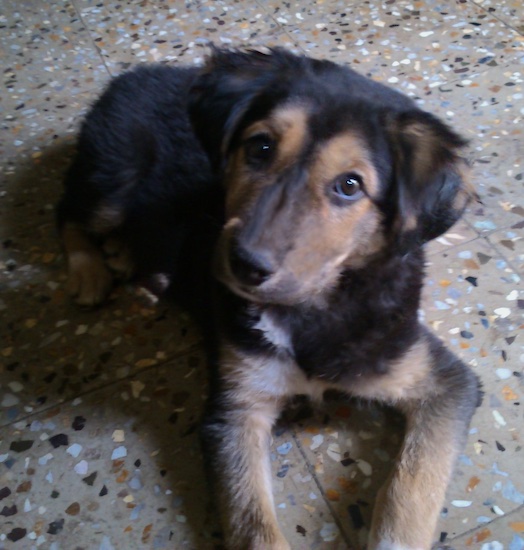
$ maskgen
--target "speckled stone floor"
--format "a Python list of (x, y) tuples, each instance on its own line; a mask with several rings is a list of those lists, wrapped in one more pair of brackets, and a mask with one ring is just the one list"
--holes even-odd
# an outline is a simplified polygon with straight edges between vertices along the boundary
[[(455, 549), (524, 550), (524, 372), (522, 269), (524, 265), (524, 89), (524, 6), (521, 0), (431, 0), (203, 1), (2, 0), (0, 4), (0, 53), (4, 81), (1, 94), (0, 287), (0, 549), (204, 549), (217, 547), (215, 512), (207, 497), (196, 429), (206, 391), (206, 369), (197, 332), (185, 314), (163, 304), (151, 308), (132, 287), (118, 288), (107, 307), (96, 311), (80, 311), (66, 297), (64, 261), (54, 232), (53, 211), (81, 117), (110, 77), (139, 62), (199, 63), (205, 53), (207, 41), (238, 45), (279, 45), (350, 65), (415, 97), (422, 107), (439, 114), (471, 140), (469, 154), (482, 202), (445, 236), (431, 244), (423, 311), (427, 323), (483, 378), (487, 397), (472, 422), (468, 445), (460, 458), (441, 518), (436, 539)], [(374, 495), (386, 476), (401, 437), (401, 420), (389, 410), (348, 401), (331, 403), (312, 414), (299, 406), (276, 428), (272, 451), (275, 496), (281, 524), (294, 549), (364, 548)]]

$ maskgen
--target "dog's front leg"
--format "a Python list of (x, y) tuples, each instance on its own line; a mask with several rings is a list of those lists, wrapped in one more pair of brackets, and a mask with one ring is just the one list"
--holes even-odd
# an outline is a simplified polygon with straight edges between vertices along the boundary
[(280, 401), (273, 396), (255, 391), (249, 383), (249, 378), (241, 368), (238, 377), (229, 376), (223, 382), (225, 387), (210, 399), (209, 410), (202, 428), (203, 444), (220, 510), (228, 550), (286, 550), (290, 549), (277, 524), (272, 492), (269, 453), (271, 429), (280, 411)]
[(430, 550), (438, 519), (457, 456), (464, 444), (469, 424), (479, 398), (479, 383), (475, 375), (463, 364), (449, 353), (443, 352), (440, 358), (430, 357), (430, 361), (434, 361), (425, 377), (404, 389), (404, 397), (398, 400), (397, 404), (406, 415), (406, 434), (398, 459), (388, 480), (379, 493), (375, 507), (368, 550)]
[[(455, 437), (456, 427), (451, 425), (447, 420), (430, 418), (432, 406), (420, 403), (412, 404), (407, 414), (407, 431), (404, 443), (396, 464), (388, 480), (377, 496), (368, 550), (430, 550), (436, 525), (459, 446)], [(431, 426), (431, 422), (437, 422), (437, 426)]]

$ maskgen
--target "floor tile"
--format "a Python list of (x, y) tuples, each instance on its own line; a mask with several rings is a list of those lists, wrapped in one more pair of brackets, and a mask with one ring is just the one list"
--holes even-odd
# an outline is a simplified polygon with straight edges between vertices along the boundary
[(452, 548), (456, 550), (467, 549), (496, 550), (522, 550), (524, 547), (524, 507), (521, 507), (511, 514), (497, 517), (493, 522), (478, 528), (448, 542)]
[(503, 21), (519, 33), (524, 34), (524, 17), (522, 13), (522, 3), (518, 0), (473, 0), (476, 4)]
[[(474, 353), (478, 353), (477, 346), (484, 342), (493, 347), (492, 337), (510, 336), (518, 331), (522, 314), (519, 298), (523, 292), (521, 278), (485, 239), (480, 238), (463, 245), (441, 251), (428, 257), (427, 274), (423, 295), (422, 307), (426, 322), (432, 324), (433, 329), (440, 330), (450, 324), (455, 324), (454, 317), (467, 319), (467, 325), (461, 326), (459, 330), (478, 331), (478, 338), (460, 336), (459, 331), (451, 332), (449, 342), (456, 350), (467, 354), (471, 348)], [(497, 310), (503, 306), (502, 312)]]
[(315, 13), (300, 12), (302, 19), (298, 22), (293, 8), (283, 14), (278, 3), (270, 4), (279, 21), (302, 49), (308, 54), (350, 64), (363, 73), (382, 79), (386, 68), (389, 75), (385, 80), (396, 85), (403, 76), (416, 73), (416, 78), (428, 83), (438, 80), (451, 80), (459, 75), (476, 72), (486, 67), (502, 64), (514, 59), (522, 59), (524, 54), (523, 37), (486, 11), (469, 2), (434, 4), (404, 0), (390, 2), (372, 1), (350, 3), (345, 10), (325, 10), (320, 16)]
[(460, 457), (439, 527), (442, 539), (454, 537), (479, 526), (485, 527), (502, 512), (509, 513), (524, 502), (524, 475), (513, 467), (523, 452), (524, 428), (521, 420), (524, 391), (524, 347), (519, 340), (523, 328), (522, 289), (520, 279), (507, 262), (483, 238), (430, 256), (423, 308), (425, 320), (457, 355), (472, 366), (481, 379), (485, 393), (483, 403), (474, 416), (466, 449)]
[(524, 235), (521, 227), (503, 231), (502, 231), (491, 234), (488, 239), (506, 259), (507, 258), (512, 267), (520, 274), (524, 273)]
[(0, 314), (5, 321), (0, 352), (0, 425), (13, 422), (29, 413), (45, 408), (150, 367), (161, 364), (198, 343), (199, 336), (187, 316), (167, 306), (153, 307), (145, 303), (137, 290), (131, 287), (121, 287), (116, 290), (107, 306), (99, 310), (81, 311), (65, 293), (65, 276), (63, 260), (52, 238), (54, 231), (47, 227), (18, 233), (10, 250), (14, 252), (2, 266), (5, 275), (0, 303)]
[[(206, 389), (206, 365), (201, 353), (188, 354), (169, 364), (127, 378), (123, 381), (29, 416), (0, 430), (0, 493), (2, 524), (0, 548), (9, 541), (21, 540), (36, 547), (57, 548), (72, 548), (79, 544), (87, 548), (157, 548), (214, 548), (218, 540), (216, 519), (219, 513), (209, 499), (198, 435), (198, 422), (202, 412)], [(294, 549), (332, 549), (343, 548), (333, 519), (297, 448), (290, 441), (289, 433), (275, 434), (272, 449), (275, 500), (281, 525)]]
[[(314, 0), (310, 2), (198, 1), (171, 3), (159, 0), (112, 2), (90, 0), (25, 2), (5, 1), (0, 19), (0, 52), (5, 62), (4, 79), (7, 90), (0, 99), (3, 120), (0, 147), (0, 339), (0, 548), (217, 548), (217, 512), (207, 495), (197, 429), (207, 386), (199, 336), (188, 316), (161, 303), (153, 308), (133, 286), (118, 287), (107, 306), (93, 312), (77, 309), (65, 294), (65, 262), (56, 238), (53, 207), (61, 190), (61, 179), (70, 159), (80, 118), (110, 78), (138, 61), (195, 63), (203, 59), (209, 39), (220, 45), (281, 45), (345, 63), (412, 96), (424, 109), (436, 113), (471, 140), (467, 154), (483, 204), (471, 205), (464, 219), (428, 247), (428, 275), (421, 315), (435, 332), (483, 378), (485, 394), (450, 486), (436, 537), (454, 549), (524, 550), (524, 502), (522, 397), (524, 393), (523, 294), (520, 278), (524, 265), (524, 213), (522, 199), (523, 32), (524, 6), (519, 0), (439, 2)], [(315, 411), (298, 402), (276, 428), (271, 453), (275, 499), (280, 523), (294, 550), (364, 548), (376, 492), (385, 479), (402, 437), (402, 420), (393, 410), (337, 397)]]
[(157, 369), (41, 412), (2, 429), (0, 489), (3, 509), (3, 538), (25, 535), (26, 545), (33, 539), (40, 548), (55, 543), (57, 548), (73, 548), (78, 544), (90, 548), (124, 548), (142, 544), (146, 547), (167, 548), (193, 548), (199, 536), (205, 540), (204, 523), (206, 502), (201, 457), (196, 428), (205, 386), (205, 371), (200, 356), (186, 356), (170, 366)]
[(34, 2), (19, 2), (15, 0), (5, 0), (2, 4), (2, 14), (0, 18), (0, 26), (3, 31), (0, 37), (0, 54), (3, 60), (3, 77), (7, 93), (3, 93), (0, 106), (5, 112), (12, 109), (16, 111), (28, 108), (27, 104), (36, 98), (42, 99), (52, 98), (65, 92), (69, 95), (88, 90), (107, 81), (108, 72), (99, 54), (72, 3), (49, 0)]
[[(66, 295), (66, 267), (57, 237), (54, 208), (62, 189), (62, 177), (70, 161), (79, 118), (99, 93), (84, 93), (73, 96), (63, 104), (63, 98), (49, 98), (41, 102), (29, 113), (19, 112), (6, 122), (7, 133), (2, 151), (5, 163), (0, 182), (0, 213), (3, 221), (0, 227), (0, 318), (3, 327), (0, 334), (0, 426), (26, 414), (127, 375), (134, 371), (165, 361), (195, 343), (199, 338), (188, 317), (172, 310), (167, 306), (152, 308), (135, 289), (123, 287), (117, 289), (109, 306), (99, 311), (80, 311)], [(104, 369), (105, 363), (112, 364), (112, 369)]]
[(181, 5), (157, 1), (150, 2), (146, 5), (129, 0), (116, 4), (103, 4), (89, 0), (74, 0), (104, 59), (112, 74), (116, 74), (136, 62), (180, 62), (189, 63), (200, 62), (208, 52), (207, 44), (242, 46), (240, 45), (291, 46), (291, 41), (280, 29), (278, 24), (255, 3), (244, 0), (234, 2), (216, 1), (190, 1)]
[(448, 83), (440, 82), (438, 86), (430, 89), (420, 105), (440, 116), (471, 141), (465, 154), (473, 166), (471, 180), (479, 194), (483, 204), (472, 207), (467, 218), (478, 232), (482, 234), (524, 222), (522, 147), (524, 136), (522, 128), (522, 116), (524, 112), (524, 72), (521, 65), (513, 63), (506, 66), (494, 67), (487, 71)]
[(368, 403), (360, 403), (352, 400), (337, 398), (320, 409), (306, 415), (302, 412), (295, 424), (296, 438), (313, 470), (326, 498), (337, 517), (350, 543), (351, 548), (364, 548), (369, 530), (375, 495), (386, 479), (401, 444), (403, 423), (401, 417), (391, 409), (384, 408)]
[(443, 252), (450, 248), (464, 244), (478, 238), (478, 234), (468, 222), (463, 218), (458, 221), (448, 232), (434, 240), (429, 242), (426, 246), (427, 255), (430, 256), (439, 252)]
[[(2, 197), (3, 208), (12, 208), (14, 203), (19, 201), (13, 194), (17, 192), (21, 195), (33, 192), (37, 186), (39, 192), (48, 192), (50, 184), (54, 194), (60, 188), (55, 185), (71, 159), (81, 118), (86, 114), (89, 106), (98, 97), (101, 89), (84, 92), (71, 96), (67, 94), (58, 94), (45, 97), (34, 96), (25, 103), (23, 108), (12, 110), (3, 119), (3, 131), (0, 137), (0, 153), (4, 161), (0, 171), (0, 187), (8, 193)], [(31, 221), (26, 217), (20, 217), (20, 221)], [(5, 206), (6, 195), (9, 207)]]

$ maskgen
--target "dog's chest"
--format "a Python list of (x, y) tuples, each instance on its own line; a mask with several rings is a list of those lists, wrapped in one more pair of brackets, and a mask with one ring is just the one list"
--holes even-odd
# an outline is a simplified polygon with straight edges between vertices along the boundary
[(280, 323), (270, 311), (263, 311), (257, 321), (253, 326), (253, 328), (260, 331), (264, 340), (272, 345), (281, 351), (285, 351), (292, 355), (293, 355), (293, 348), (290, 335), (289, 330)]

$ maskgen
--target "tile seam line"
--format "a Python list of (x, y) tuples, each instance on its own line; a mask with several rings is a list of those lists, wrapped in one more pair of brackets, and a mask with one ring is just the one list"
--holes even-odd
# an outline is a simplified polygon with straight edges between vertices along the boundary
[[(482, 238), (480, 235), (475, 235), (468, 239), (468, 238), (459, 242), (460, 243), (450, 245), (445, 248), (439, 250), (429, 251), (426, 247), (425, 252), (426, 258), (426, 262), (429, 261), (437, 255), (455, 250), (466, 245), (469, 245)], [(424, 281), (427, 280), (425, 276)], [(444, 233), (443, 237), (446, 235)]]
[(524, 511), (524, 504), (522, 504), (518, 506), (513, 510), (509, 512), (503, 516), (500, 516), (500, 518), (495, 518), (494, 522), (495, 521), (504, 517), (509, 518), (517, 513), (517, 512)]
[(487, 238), (497, 233), (504, 231), (509, 231), (513, 229), (515, 231), (519, 231), (519, 228), (515, 228), (516, 223), (520, 223), (520, 221), (515, 222), (510, 225), (505, 225), (500, 226), (495, 229), (485, 230), (480, 230), (473, 227), (473, 229), (477, 232), (479, 237), (483, 238)]
[(100, 50), (94, 40), (92, 34), (81, 13), (81, 10), (77, 6), (75, 0), (71, 0), (71, 3), (80, 21), (84, 27), (87, 34), (92, 47), (94, 48), (102, 63), (109, 77), (114, 78), (106, 63), (106, 61)]
[[(489, 238), (492, 234), (483, 237), (486, 242), (490, 248), (494, 250), (499, 257), (503, 259), (519, 278), (522, 279), (522, 277), (519, 269), (517, 269), (513, 262), (508, 259), (503, 251), (496, 246)], [(518, 285), (518, 281), (513, 284)], [(500, 230), (505, 232), (505, 229)]]
[(480, 4), (474, 0), (469, 0), (470, 2), (471, 3), (484, 11), (491, 16), (495, 18), (505, 25), (507, 27), (511, 29), (520, 36), (524, 36), (524, 32), (521, 32), (510, 23), (500, 17), (487, 9), (481, 4)]
[(0, 425), (0, 431), (10, 427), (19, 422), (23, 422), (30, 418), (40, 415), (54, 408), (70, 403), (76, 399), (83, 398), (99, 391), (107, 389), (116, 385), (136, 378), (144, 373), (149, 372), (166, 365), (174, 360), (177, 360), (189, 356), (196, 351), (201, 350), (201, 342), (192, 345), (182, 352), (174, 356), (149, 367), (143, 368), (125, 377), (91, 389), (81, 392), (74, 396), (25, 415), (8, 423)]
[(304, 49), (300, 47), (297, 41), (287, 32), (286, 27), (289, 25), (283, 25), (279, 23), (275, 14), (270, 12), (267, 8), (265, 4), (260, 0), (255, 0), (256, 5), (276, 24), (278, 30), (284, 34), (290, 41), (296, 49), (300, 51), (303, 55), (307, 55)]
[(456, 535), (446, 541), (447, 542), (453, 542), (468, 535), (469, 534), (474, 535), (479, 530), (494, 524), (498, 524), (501, 520), (507, 519), (514, 514), (522, 510), (524, 511), (524, 504), (516, 506), (517, 507), (504, 515), (493, 518), (490, 522), (480, 525), (478, 525), (462, 533)]
[(326, 494), (314, 470), (313, 466), (309, 461), (300, 441), (295, 429), (293, 429), (293, 438), (298, 449), (317, 488), (321, 495), (339, 530), (340, 535), (349, 550), (354, 550), (358, 547), (353, 544), (353, 542), (345, 531), (341, 520), (332, 505), (327, 498)]

